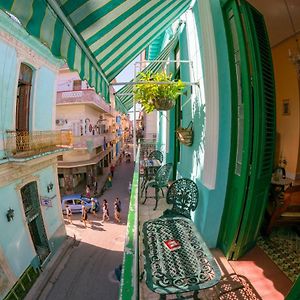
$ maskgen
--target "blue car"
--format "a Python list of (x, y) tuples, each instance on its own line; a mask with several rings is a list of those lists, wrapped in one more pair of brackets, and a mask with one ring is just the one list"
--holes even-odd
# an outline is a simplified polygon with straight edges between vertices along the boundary
[[(84, 206), (87, 208), (88, 212), (91, 212), (92, 204), (91, 198), (87, 198), (80, 195), (82, 194), (74, 194), (70, 195), (66, 195), (62, 197), (62, 210), (64, 214), (66, 211), (65, 209), (66, 205), (69, 205), (70, 209), (71, 209), (72, 213), (81, 213), (82, 209), (82, 205), (81, 202), (84, 201)], [(99, 211), (100, 206), (97, 198), (92, 198), (95, 200), (96, 206), (96, 211)]]

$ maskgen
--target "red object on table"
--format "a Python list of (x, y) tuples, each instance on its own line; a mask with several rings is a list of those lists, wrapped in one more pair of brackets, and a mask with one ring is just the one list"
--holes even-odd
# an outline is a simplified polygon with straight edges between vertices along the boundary
[(181, 248), (181, 246), (178, 240), (171, 239), (171, 240), (164, 241), (165, 246), (171, 251), (177, 250), (177, 249)]

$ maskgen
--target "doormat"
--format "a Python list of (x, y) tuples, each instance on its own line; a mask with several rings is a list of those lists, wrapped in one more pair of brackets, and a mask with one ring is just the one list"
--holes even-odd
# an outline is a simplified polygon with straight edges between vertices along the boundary
[(268, 237), (258, 237), (257, 244), (269, 257), (285, 274), (292, 282), (295, 282), (297, 278), (300, 273), (300, 235), (296, 231), (291, 228), (274, 228), (271, 233)]

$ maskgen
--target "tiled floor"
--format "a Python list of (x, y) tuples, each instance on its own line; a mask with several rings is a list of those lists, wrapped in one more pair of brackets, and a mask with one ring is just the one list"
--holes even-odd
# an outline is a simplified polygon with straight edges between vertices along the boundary
[[(211, 249), (224, 275), (235, 273), (245, 276), (249, 281), (263, 300), (283, 300), (287, 294), (292, 285), (292, 283), (284, 274), (268, 257), (259, 247), (256, 247), (241, 259), (237, 261), (227, 261), (220, 250), (216, 249)], [(160, 200), (157, 210), (153, 211), (155, 202), (154, 199), (148, 199), (146, 203), (139, 206), (140, 226), (140, 232), (142, 236), (142, 224), (147, 220), (159, 217), (165, 209), (169, 208), (169, 207), (164, 199)], [(145, 278), (140, 283), (140, 300), (150, 300), (159, 299), (159, 295), (149, 290), (145, 283)], [(140, 237), (140, 272), (143, 272), (143, 256), (141, 252), (143, 248), (141, 235)], [(208, 296), (206, 296), (205, 299), (213, 299)]]

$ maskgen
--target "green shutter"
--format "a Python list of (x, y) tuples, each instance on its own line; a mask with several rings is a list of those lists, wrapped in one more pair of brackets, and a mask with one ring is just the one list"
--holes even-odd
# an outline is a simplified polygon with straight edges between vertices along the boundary
[[(227, 2), (223, 9), (230, 50), (233, 98), (232, 115), (232, 140), (229, 177), (225, 205), (219, 237), (219, 245), (229, 259), (236, 259), (245, 253), (255, 244), (264, 212), (267, 199), (273, 163), (275, 136), (275, 93), (271, 52), (266, 29), (262, 15), (245, 1), (232, 0)], [(240, 64), (235, 63), (239, 58)]]

